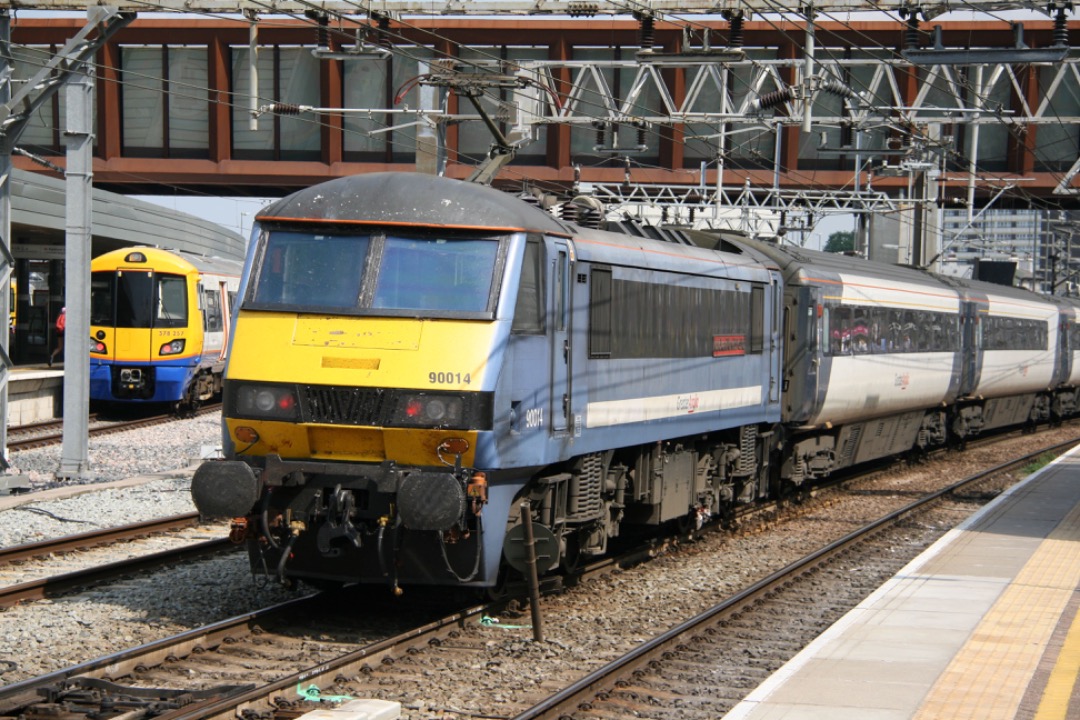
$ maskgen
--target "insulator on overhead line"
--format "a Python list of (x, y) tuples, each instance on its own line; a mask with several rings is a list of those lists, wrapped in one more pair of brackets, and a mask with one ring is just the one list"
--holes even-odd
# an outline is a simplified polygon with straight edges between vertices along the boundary
[(855, 90), (832, 78), (829, 78), (822, 81), (820, 85), (820, 89), (842, 97), (853, 99), (859, 99), (859, 94)]
[(643, 50), (651, 50), (654, 46), (654, 18), (651, 13), (643, 12), (634, 12), (634, 16), (639, 22), (639, 47)]
[(1054, 17), (1053, 40), (1053, 46), (1058, 47), (1069, 47), (1068, 32), (1065, 7), (1058, 7)]
[(604, 147), (606, 140), (606, 132), (608, 125), (605, 121), (594, 120), (591, 124), (592, 124), (595, 130), (595, 144), (600, 147)]
[(391, 19), (389, 15), (384, 14), (373, 11), (369, 16), (376, 21), (377, 25), (374, 31), (375, 38), (374, 43), (388, 48), (392, 46), (392, 42), (389, 32)]
[(577, 1), (571, 1), (568, 6), (568, 15), (573, 18), (580, 17), (593, 17), (599, 13), (599, 4), (595, 2)]
[(744, 16), (740, 13), (732, 15), (729, 19), (729, 35), (728, 48), (742, 48), (744, 41)]
[(320, 48), (329, 48), (328, 17), (327, 13), (321, 13), (310, 9), (305, 11), (305, 16), (313, 20), (317, 23), (316, 28), (316, 46)]
[(280, 115), (299, 115), (302, 111), (300, 105), (288, 103), (273, 103), (268, 108), (269, 111)]
[(751, 102), (751, 110), (754, 111), (768, 109), (790, 101), (794, 98), (794, 88), (786, 88), (784, 89), (764, 94), (757, 99)]
[(920, 45), (919, 26), (919, 20), (914, 12), (906, 18), (905, 43), (906, 49), (919, 49)]

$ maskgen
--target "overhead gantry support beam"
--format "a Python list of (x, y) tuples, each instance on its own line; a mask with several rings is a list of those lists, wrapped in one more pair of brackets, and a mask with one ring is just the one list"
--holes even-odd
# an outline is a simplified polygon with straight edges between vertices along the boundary
[[(303, 15), (312, 10), (346, 16), (370, 16), (374, 13), (392, 16), (567, 16), (571, 17), (630, 16), (647, 13), (657, 22), (689, 15), (716, 15), (734, 13), (778, 13), (776, 3), (770, 0), (445, 0), (438, 2), (419, 0), (379, 0), (375, 2), (357, 2), (346, 0), (290, 0), (249, 2), (244, 0), (158, 0), (153, 5), (137, 0), (121, 0), (111, 4), (121, 11), (141, 12), (179, 12), (240, 14), (254, 12), (262, 15), (279, 14)], [(1012, 9), (1028, 9), (1046, 13), (1046, 4), (1020, 0), (941, 0), (922, 4), (921, 13), (928, 19), (952, 11), (975, 11), (994, 12)], [(814, 3), (814, 10), (820, 12), (850, 12), (869, 11), (898, 13), (911, 5), (908, 0), (885, 0), (871, 4), (863, 0), (826, 0)], [(82, 11), (97, 3), (86, 0), (33, 0), (29, 2), (3, 2), (0, 7), (41, 10)]]

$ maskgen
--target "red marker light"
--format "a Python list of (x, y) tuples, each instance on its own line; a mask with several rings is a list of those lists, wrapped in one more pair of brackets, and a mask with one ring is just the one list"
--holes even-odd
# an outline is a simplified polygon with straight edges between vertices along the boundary
[(277, 404), (280, 410), (291, 410), (295, 404), (295, 398), (290, 394), (285, 394), (279, 398)]
[(408, 402), (406, 409), (406, 414), (410, 417), (416, 417), (420, 415), (423, 409), (422, 403), (417, 399), (413, 399)]

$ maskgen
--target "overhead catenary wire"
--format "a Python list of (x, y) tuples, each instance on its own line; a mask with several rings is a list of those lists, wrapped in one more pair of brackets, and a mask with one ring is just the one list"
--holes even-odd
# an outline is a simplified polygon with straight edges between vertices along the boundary
[[(690, 135), (690, 140), (694, 140), (697, 139), (693, 137), (693, 131), (688, 129), (688, 135)], [(731, 160), (733, 160), (737, 162), (737, 158), (735, 158)], [(437, 37), (437, 32), (436, 35)]]

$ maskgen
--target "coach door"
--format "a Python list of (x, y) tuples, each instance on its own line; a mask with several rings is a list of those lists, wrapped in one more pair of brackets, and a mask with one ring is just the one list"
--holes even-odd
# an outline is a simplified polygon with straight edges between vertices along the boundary
[(554, 433), (565, 433), (570, 425), (571, 405), (571, 349), (570, 345), (571, 303), (571, 271), (574, 259), (572, 244), (567, 240), (558, 239), (551, 242), (552, 253), (550, 263), (550, 296), (551, 380), (551, 428)]

